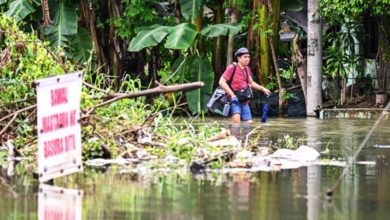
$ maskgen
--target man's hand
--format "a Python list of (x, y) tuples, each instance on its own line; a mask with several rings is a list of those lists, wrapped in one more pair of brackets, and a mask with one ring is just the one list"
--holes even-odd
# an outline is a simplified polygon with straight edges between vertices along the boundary
[(264, 87), (263, 88), (263, 93), (267, 96), (269, 96), (271, 94), (270, 90)]
[(231, 99), (231, 103), (233, 104), (237, 104), (238, 105), (239, 104), (239, 100), (238, 100), (237, 96), (234, 95)]

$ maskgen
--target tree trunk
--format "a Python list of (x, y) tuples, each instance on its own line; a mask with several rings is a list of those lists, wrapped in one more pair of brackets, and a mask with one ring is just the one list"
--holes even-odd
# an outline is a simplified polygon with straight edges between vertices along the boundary
[[(196, 30), (198, 33), (202, 31), (203, 23), (203, 9), (201, 9), (197, 18), (192, 21), (195, 26), (196, 26)], [(200, 39), (196, 42), (198, 42), (197, 48), (200, 54), (205, 54), (205, 50), (204, 43), (202, 39)]]
[(180, 7), (179, 9), (180, 5), (179, 0), (174, 0), (174, 11), (175, 19), (176, 23), (180, 23), (181, 21), (181, 16)]
[(157, 46), (149, 49), (151, 58), (149, 61), (148, 66), (148, 81), (150, 82), (147, 82), (148, 84), (151, 83), (151, 84), (154, 88), (156, 82), (160, 81), (159, 80), (157, 75), (158, 71), (159, 55), (159, 46)]
[(259, 60), (260, 72), (260, 82), (265, 83), (267, 83), (269, 78), (273, 76), (270, 73), (270, 56), (269, 58), (270, 52), (267, 30), (268, 30), (268, 18), (269, 20), (268, 13), (267, 2), (262, 2), (259, 6), (258, 10), (259, 18), (259, 30), (258, 28), (259, 43), (258, 45), (260, 46), (259, 50), (260, 58), (259, 56), (260, 62)]
[[(234, 44), (234, 36), (230, 35), (229, 34), (228, 41), (227, 58), (226, 66), (232, 63), (233, 62)], [(237, 9), (235, 4), (234, 3), (230, 5), (231, 15), (231, 23), (237, 23)]]
[[(116, 77), (116, 80), (117, 88), (120, 88), (121, 79), (123, 78), (123, 65), (122, 65), (124, 57), (125, 49), (123, 46), (123, 42), (117, 35), (114, 24), (110, 24), (109, 39), (109, 54), (111, 54), (110, 58), (110, 62), (111, 72), (110, 74)], [(121, 4), (114, 0), (110, 1), (108, 1), (108, 7), (109, 17), (113, 18), (122, 16)]]
[(275, 51), (278, 51), (279, 31), (280, 15), (280, 0), (272, 0), (272, 32), (273, 44)]
[(383, 94), (387, 92), (387, 74), (390, 58), (389, 54), (388, 56), (388, 52), (390, 49), (390, 44), (389, 40), (390, 34), (390, 18), (386, 16), (382, 16), (377, 20), (379, 20), (378, 25), (379, 34), (378, 49), (376, 60), (377, 77), (378, 89), (378, 93)]
[(279, 90), (279, 116), (285, 116), (286, 114), (287, 106), (287, 102), (284, 97), (285, 97), (287, 91), (286, 90), (283, 86), (282, 84), (278, 66), (277, 62), (276, 53), (275, 49), (273, 45), (272, 39), (270, 36), (269, 41), (269, 46), (270, 44), (272, 54), (275, 72), (276, 73)]
[[(224, 43), (224, 38), (225, 37), (221, 36), (213, 39), (213, 46), (212, 61), (215, 75), (215, 79), (219, 79), (223, 72), (225, 68), (225, 60), (224, 51), (226, 51), (226, 49)], [(218, 1), (216, 6), (214, 9), (214, 24), (218, 24), (223, 23), (225, 22), (224, 15), (223, 5), (223, 1)], [(218, 81), (219, 80), (214, 80), (214, 82), (217, 86)]]
[(261, 79), (259, 60), (260, 62), (260, 54), (258, 49), (258, 36), (257, 32), (254, 28), (254, 26), (257, 20), (256, 15), (257, 15), (258, 1), (259, 0), (253, 0), (251, 6), (250, 11), (251, 15), (251, 19), (248, 23), (248, 31), (246, 47), (251, 51), (255, 51), (254, 57), (251, 60), (251, 66), (254, 66), (256, 75), (261, 84), (265, 84), (263, 79)]
[[(181, 16), (180, 5), (180, 0), (174, 0), (174, 10), (175, 20), (177, 24), (180, 24), (181, 22), (182, 14)], [(173, 60), (177, 60), (180, 56), (180, 51), (178, 50), (174, 50), (173, 53)]]
[(50, 16), (49, 5), (48, 0), (42, 0), (41, 2), (43, 18), (44, 22), (43, 20), (43, 25), (45, 26), (49, 26), (52, 22), (50, 18)]
[(341, 87), (340, 92), (340, 104), (343, 105), (345, 104), (346, 100), (346, 80), (342, 79), (340, 82)]
[(307, 94), (306, 111), (308, 116), (314, 116), (316, 115), (315, 111), (322, 103), (321, 85), (322, 79), (322, 23), (318, 12), (319, 2), (318, 0), (309, 0), (308, 3), (308, 50), (307, 57), (308, 55), (307, 68)]
[(299, 38), (298, 33), (295, 37), (293, 42), (294, 52), (292, 59), (293, 64), (297, 69), (298, 78), (300, 79), (301, 87), (303, 91), (305, 100), (305, 104), (307, 100), (307, 72), (306, 74), (307, 66), (306, 60), (303, 56), (300, 50), (298, 42)]
[[(285, 100), (285, 96), (287, 92), (285, 88), (283, 88), (283, 87), (280, 74), (278, 65), (277, 60), (276, 52), (273, 40), (273, 36), (268, 36), (268, 40), (271, 51), (274, 67), (274, 69), (276, 74), (279, 90), (279, 116), (284, 116), (286, 115), (287, 105), (287, 100)], [(268, 9), (268, 18), (272, 18), (274, 12), (273, 11), (273, 6), (270, 2), (270, 0), (267, 1)]]
[(251, 6), (250, 10), (251, 18), (249, 22), (248, 23), (248, 27), (247, 42), (246, 47), (249, 49), (253, 49), (255, 45), (254, 46), (254, 42), (255, 32), (253, 28), (256, 21), (256, 12), (258, 5), (258, 0), (253, 0)]
[(82, 19), (84, 23), (88, 28), (91, 34), (92, 40), (95, 50), (97, 58), (97, 62), (98, 68), (103, 67), (104, 71), (108, 74), (110, 70), (105, 56), (101, 45), (99, 42), (96, 29), (96, 12), (95, 14), (96, 9), (94, 4), (90, 5), (88, 0), (81, 0), (80, 5), (81, 10), (82, 14)]

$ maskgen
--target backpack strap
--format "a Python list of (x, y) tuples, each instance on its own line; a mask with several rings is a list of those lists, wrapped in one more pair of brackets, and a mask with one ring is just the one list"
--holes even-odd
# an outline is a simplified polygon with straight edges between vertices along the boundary
[(249, 85), (249, 75), (247, 71), (247, 67), (245, 65), (245, 70), (247, 82)]
[(229, 86), (230, 88), (232, 83), (232, 82), (234, 79), (235, 72), (236, 70), (236, 66), (238, 66), (234, 63), (233, 62), (234, 70), (233, 68), (233, 72), (231, 76), (231, 77), (227, 83)]

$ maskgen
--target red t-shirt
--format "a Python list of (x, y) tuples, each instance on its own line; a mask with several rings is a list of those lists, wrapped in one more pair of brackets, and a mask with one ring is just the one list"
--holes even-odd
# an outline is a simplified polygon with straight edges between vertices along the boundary
[[(231, 87), (234, 91), (241, 90), (248, 86), (249, 81), (249, 77), (252, 75), (251, 71), (249, 67), (244, 67), (247, 69), (241, 69), (239, 65), (237, 64), (236, 63), (236, 68), (234, 76), (234, 79), (232, 79), (231, 86)], [(234, 69), (234, 65), (232, 64), (228, 66), (222, 76), (228, 81), (229, 81), (232, 75)], [(249, 74), (248, 79), (248, 81), (246, 74)]]

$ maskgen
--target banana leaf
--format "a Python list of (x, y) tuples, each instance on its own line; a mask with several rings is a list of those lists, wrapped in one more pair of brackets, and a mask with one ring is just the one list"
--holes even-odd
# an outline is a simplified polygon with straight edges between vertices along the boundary
[[(27, 0), (17, 0), (10, 3), (9, 8), (5, 13), (5, 15), (9, 17), (14, 17), (18, 22), (22, 20), (30, 14), (34, 12), (35, 12), (36, 9), (34, 5), (31, 1)], [(0, 2), (1, 5), (4, 2)]]
[(228, 23), (224, 23), (222, 24), (210, 25), (202, 30), (201, 33), (202, 35), (210, 38), (215, 37), (221, 36), (236, 35), (240, 32), (242, 28), (242, 24)]
[(182, 49), (184, 50), (189, 48), (193, 42), (197, 34), (195, 27), (193, 24), (185, 23), (183, 23), (176, 26), (170, 28), (169, 27), (167, 40), (165, 44), (165, 47), (171, 49)]
[(190, 21), (196, 19), (199, 15), (204, 3), (204, 0), (180, 0), (180, 2), (181, 12), (184, 18)]
[(158, 25), (156, 24), (144, 29), (142, 29), (130, 43), (128, 50), (132, 52), (137, 52), (147, 47), (151, 47), (155, 46), (161, 42), (166, 36), (170, 27)]
[(53, 47), (68, 47), (69, 36), (77, 34), (78, 25), (77, 18), (77, 5), (72, 3), (71, 1), (61, 0), (57, 1), (51, 1), (50, 8), (50, 14), (53, 15), (52, 19), (54, 23), (45, 29), (45, 34), (47, 38), (52, 44)]
[(212, 93), (214, 80), (214, 73), (210, 61), (204, 56), (195, 56), (191, 64), (189, 71), (187, 71), (186, 80), (192, 82), (200, 81), (204, 82), (204, 87), (190, 91), (186, 93), (187, 97), (187, 101), (190, 109), (192, 113), (197, 114), (195, 113), (207, 112), (207, 103)]

